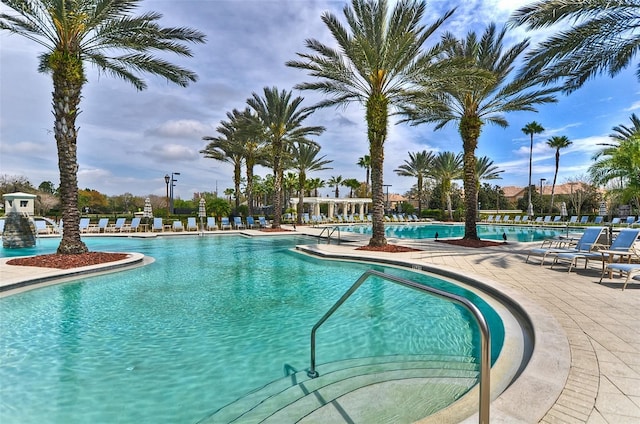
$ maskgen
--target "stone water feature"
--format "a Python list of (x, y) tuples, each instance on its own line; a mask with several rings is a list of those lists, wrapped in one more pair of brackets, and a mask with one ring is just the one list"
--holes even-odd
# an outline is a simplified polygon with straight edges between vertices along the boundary
[(33, 222), (34, 206), (36, 195), (17, 192), (19, 193), (10, 193), (2, 195), (5, 201), (5, 218), (4, 229), (2, 235), (3, 247), (8, 248), (16, 248), (31, 247), (35, 245), (36, 241), (36, 230)]

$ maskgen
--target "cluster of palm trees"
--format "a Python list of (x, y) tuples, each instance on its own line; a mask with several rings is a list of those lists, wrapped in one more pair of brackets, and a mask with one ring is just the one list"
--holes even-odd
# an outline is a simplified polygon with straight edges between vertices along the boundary
[[(483, 125), (489, 123), (506, 126), (507, 122), (502, 114), (514, 111), (535, 111), (535, 106), (557, 100), (553, 94), (560, 89), (571, 92), (596, 75), (607, 73), (613, 76), (628, 66), (637, 53), (638, 0), (619, 2), (600, 0), (581, 2), (570, 0), (542, 0), (517, 11), (510, 23), (535, 29), (569, 21), (568, 29), (542, 43), (525, 57), (525, 66), (514, 74), (514, 68), (529, 46), (528, 39), (508, 48), (503, 45), (506, 31), (490, 23), (480, 36), (472, 32), (459, 39), (448, 32), (430, 47), (424, 45), (455, 12), (450, 10), (430, 25), (423, 24), (427, 2), (420, 0), (399, 0), (391, 10), (385, 0), (354, 0), (344, 8), (345, 26), (334, 14), (326, 13), (321, 17), (337, 44), (337, 49), (312, 38), (306, 41), (310, 53), (298, 53), (300, 59), (286, 64), (307, 71), (316, 81), (298, 84), (296, 88), (323, 92), (327, 98), (310, 108), (301, 108), (301, 98), (292, 99), (289, 91), (265, 88), (263, 97), (255, 93), (246, 103), (261, 125), (262, 137), (268, 141), (268, 160), (274, 174), (274, 226), (279, 226), (283, 172), (292, 145), (314, 145), (308, 137), (322, 133), (323, 127), (303, 127), (302, 123), (314, 109), (355, 103), (364, 107), (367, 125), (373, 207), (373, 233), (370, 246), (385, 245), (384, 229), (383, 160), (389, 120), (393, 113), (400, 112), (410, 124), (432, 123), (438, 129), (451, 122), (457, 124), (463, 147), (463, 175), (466, 210), (465, 238), (476, 239), (476, 149)], [(193, 72), (153, 55), (156, 51), (192, 56), (186, 43), (203, 43), (206, 37), (201, 32), (188, 28), (162, 28), (158, 24), (161, 15), (153, 12), (132, 16), (142, 0), (2, 0), (14, 13), (0, 13), (0, 29), (23, 36), (43, 46), (46, 51), (40, 55), (39, 71), (51, 73), (53, 81), (54, 136), (58, 147), (62, 211), (65, 227), (58, 253), (81, 253), (87, 251), (78, 231), (77, 138), (76, 118), (85, 81), (84, 64), (91, 63), (101, 71), (129, 82), (140, 91), (147, 86), (136, 72), (159, 75), (182, 87), (198, 79)], [(615, 151), (632, 150), (635, 145), (621, 142)], [(229, 123), (245, 114), (246, 110), (229, 116)], [(223, 143), (227, 136), (223, 134), (210, 142)], [(619, 159), (608, 151), (602, 157)], [(209, 154), (216, 156), (214, 145)]]
[[(464, 172), (462, 153), (456, 154), (448, 151), (440, 152), (436, 155), (432, 152), (423, 151), (413, 153), (409, 152), (409, 159), (393, 171), (398, 175), (417, 178), (416, 191), (418, 202), (418, 212), (421, 216), (422, 202), (425, 197), (425, 184), (428, 179), (440, 187), (440, 191), (450, 220), (453, 220), (453, 212), (451, 196), (453, 180), (462, 179)], [(477, 159), (475, 166), (475, 178), (477, 182), (476, 196), (475, 200), (477, 204), (477, 195), (481, 181), (500, 179), (500, 174), (505, 170), (499, 170), (490, 158), (484, 156)]]

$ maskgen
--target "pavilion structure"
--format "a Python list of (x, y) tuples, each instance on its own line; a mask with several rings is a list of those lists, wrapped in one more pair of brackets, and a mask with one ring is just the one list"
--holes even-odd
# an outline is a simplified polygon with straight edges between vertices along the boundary
[[(347, 217), (350, 215), (358, 215), (361, 221), (365, 219), (365, 206), (372, 203), (372, 198), (341, 198), (319, 197), (303, 197), (303, 203), (310, 206), (311, 211), (312, 209), (311, 215), (320, 216), (320, 204), (327, 204), (328, 206), (327, 218), (331, 220), (332, 219), (341, 212), (341, 216)], [(297, 207), (299, 202), (299, 198), (291, 198), (290, 201), (291, 206), (297, 213)]]

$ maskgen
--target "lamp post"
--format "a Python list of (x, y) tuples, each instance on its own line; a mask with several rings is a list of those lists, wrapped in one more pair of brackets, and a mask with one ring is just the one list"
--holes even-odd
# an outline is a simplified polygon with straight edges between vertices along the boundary
[(174, 183), (178, 181), (174, 176), (176, 175), (180, 175), (180, 173), (178, 172), (173, 172), (171, 173), (170, 184), (170, 191), (169, 195), (170, 203), (170, 208), (171, 214), (174, 214), (174, 189), (175, 185)]
[(392, 185), (388, 184), (383, 184), (383, 187), (386, 187), (386, 199), (385, 210), (386, 208), (385, 214), (388, 214), (389, 212), (390, 207), (389, 202), (389, 187)]
[(544, 204), (542, 200), (543, 190), (543, 184), (546, 180), (546, 178), (541, 178), (540, 181), (540, 188), (541, 206), (541, 215), (543, 212), (543, 206)]
[(166, 185), (166, 215), (168, 219), (169, 213), (169, 189), (170, 177), (167, 173), (164, 177), (164, 178)]

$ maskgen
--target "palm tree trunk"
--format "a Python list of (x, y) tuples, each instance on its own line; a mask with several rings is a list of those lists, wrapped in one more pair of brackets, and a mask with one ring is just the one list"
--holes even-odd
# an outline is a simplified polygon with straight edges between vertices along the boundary
[(304, 196), (304, 186), (306, 178), (306, 176), (304, 172), (300, 172), (299, 176), (298, 205), (298, 211), (296, 221), (298, 225), (302, 225), (302, 214), (304, 206), (303, 198)]
[(387, 244), (384, 226), (384, 192), (383, 182), (384, 143), (387, 133), (388, 105), (388, 100), (379, 94), (374, 94), (369, 97), (366, 107), (366, 111), (368, 128), (368, 138), (370, 146), (371, 174), (372, 196), (372, 236), (368, 245), (374, 247), (383, 246)]
[(238, 210), (240, 202), (240, 193), (241, 171), (241, 167), (239, 162), (234, 168), (234, 173), (235, 205), (236, 214)]
[(254, 204), (253, 185), (253, 174), (254, 162), (251, 160), (247, 160), (246, 165), (246, 169), (247, 183), (246, 187), (247, 193), (248, 207), (248, 211), (249, 217), (253, 215)]
[(77, 132), (75, 123), (78, 111), (84, 77), (81, 63), (78, 59), (53, 54), (52, 58), (53, 80), (53, 111), (55, 119), (54, 130), (58, 153), (58, 163), (60, 175), (60, 184), (59, 191), (61, 203), (62, 217), (64, 223), (62, 239), (56, 253), (63, 254), (79, 254), (87, 252), (88, 248), (81, 239), (79, 227), (80, 214), (78, 208), (78, 188), (77, 173), (78, 169), (77, 156)]
[(275, 153), (273, 159), (274, 181), (274, 218), (271, 227), (275, 229), (280, 228), (282, 212), (282, 199), (283, 189), (282, 185), (283, 181), (283, 171), (281, 168), (281, 163), (282, 141), (278, 142), (273, 142), (273, 148)]
[(459, 131), (463, 140), (464, 187), (465, 195), (465, 204), (466, 208), (465, 215), (465, 234), (463, 238), (469, 240), (479, 240), (477, 233), (476, 223), (477, 207), (476, 201), (477, 193), (476, 168), (476, 160), (475, 151), (477, 147), (477, 141), (480, 135), (482, 125), (482, 121), (476, 116), (463, 116), (460, 122)]
[(557, 179), (557, 176), (559, 168), (559, 164), (560, 154), (559, 150), (556, 151), (555, 160), (555, 170), (553, 182), (552, 186), (551, 199), (550, 208), (550, 212), (554, 211), (553, 210), (554, 200), (555, 187)]

